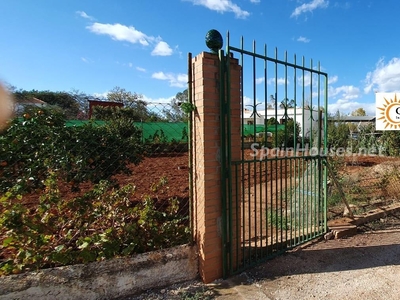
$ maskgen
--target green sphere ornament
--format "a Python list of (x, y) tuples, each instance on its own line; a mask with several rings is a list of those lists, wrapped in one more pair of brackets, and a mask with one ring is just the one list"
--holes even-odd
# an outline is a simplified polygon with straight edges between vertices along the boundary
[(206, 35), (205, 40), (207, 47), (214, 53), (218, 53), (218, 51), (222, 48), (223, 44), (223, 39), (221, 35), (217, 30), (213, 29), (212, 29), (208, 31)]

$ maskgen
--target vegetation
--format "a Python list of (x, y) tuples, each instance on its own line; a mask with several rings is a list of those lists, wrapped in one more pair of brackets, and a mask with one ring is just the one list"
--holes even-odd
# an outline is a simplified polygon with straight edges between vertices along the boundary
[(0, 160), (2, 168), (0, 175), (0, 192), (5, 192), (12, 187), (22, 194), (43, 187), (44, 182), (51, 172), (55, 171), (68, 181), (73, 189), (78, 189), (81, 182), (88, 181), (97, 183), (102, 179), (109, 178), (114, 174), (122, 172), (128, 172), (127, 163), (140, 163), (143, 148), (140, 131), (129, 119), (116, 119), (100, 127), (90, 122), (83, 126), (77, 127), (65, 127), (65, 116), (55, 110), (43, 108), (44, 109), (34, 109), (24, 114), (22, 119), (17, 118), (12, 121), (10, 125), (0, 136)]
[(329, 149), (333, 148), (336, 149), (341, 147), (346, 148), (348, 145), (349, 140), (350, 136), (350, 130), (348, 124), (342, 121), (341, 116), (339, 112), (338, 111), (335, 115), (330, 117), (330, 121), (328, 124), (327, 141), (328, 147)]
[[(36, 98), (46, 103), (51, 106), (60, 108), (68, 119), (76, 119), (79, 114), (80, 110), (80, 105), (71, 94), (64, 92), (39, 91), (35, 90), (27, 91), (23, 90), (18, 90), (13, 93), (14, 98), (18, 104), (23, 103), (27, 100), (31, 100), (32, 98)], [(23, 111), (21, 111), (21, 114), (26, 113)]]
[[(187, 242), (189, 233), (187, 216), (180, 216), (178, 212), (180, 202), (173, 198), (165, 201), (161, 208), (150, 196), (143, 195), (141, 201), (131, 201), (135, 193), (135, 185), (116, 186), (112, 179), (114, 174), (131, 172), (127, 165), (140, 163), (147, 149), (143, 143), (141, 131), (129, 114), (111, 117), (99, 127), (95, 121), (90, 121), (81, 126), (65, 126), (66, 116), (56, 106), (38, 108), (34, 107), (27, 108), (22, 116), (11, 121), (7, 129), (0, 133), (0, 248), (7, 258), (0, 261), (0, 275), (62, 265), (81, 263), (144, 252), (174, 246)], [(82, 183), (90, 182), (95, 185), (88, 192), (75, 194), (75, 198), (67, 199), (62, 198), (61, 188), (65, 188), (65, 181), (69, 184), (71, 191), (78, 191)], [(168, 189), (168, 178), (161, 178), (159, 182), (151, 184), (151, 192), (156, 192), (163, 188)], [(39, 201), (27, 202), (26, 196), (36, 193), (40, 195)], [(162, 132), (158, 139), (163, 138)]]
[(400, 132), (398, 131), (384, 131), (382, 135), (379, 139), (383, 149), (385, 150), (384, 154), (392, 156), (400, 156)]
[(188, 89), (186, 89), (182, 92), (178, 92), (175, 97), (171, 100), (170, 107), (169, 109), (164, 109), (163, 112), (164, 116), (165, 114), (166, 119), (170, 120), (174, 122), (188, 122), (188, 117), (187, 115), (188, 111), (184, 108), (191, 105), (192, 104), (188, 102)]
[(285, 147), (283, 148), (291, 147), (295, 147), (298, 141), (299, 141), (300, 132), (301, 130), (300, 125), (297, 121), (296, 124), (293, 119), (288, 119), (285, 124), (286, 125), (284, 130), (279, 130), (276, 135), (276, 137), (273, 137), (273, 147)]
[(271, 226), (273, 226), (280, 229), (287, 230), (288, 228), (288, 223), (286, 217), (280, 213), (274, 212), (276, 211), (270, 212), (272, 211), (267, 211), (267, 216), (268, 224)]
[(2, 250), (13, 254), (13, 259), (3, 260), (0, 264), (0, 275), (9, 274), (49, 267), (80, 263), (85, 263), (120, 256), (125, 256), (174, 246), (187, 242), (189, 233), (186, 218), (178, 215), (179, 203), (176, 199), (172, 199), (163, 205), (163, 210), (156, 208), (155, 203), (148, 197), (144, 197), (143, 201), (133, 204), (129, 199), (135, 191), (134, 186), (128, 185), (118, 188), (113, 188), (109, 181), (101, 181), (90, 191), (79, 197), (66, 201), (61, 197), (58, 184), (59, 180), (58, 173), (52, 172), (45, 181), (46, 190), (41, 197), (38, 204), (28, 207), (20, 203), (22, 197), (15, 189), (11, 189), (0, 198), (0, 236), (5, 237), (2, 242)]

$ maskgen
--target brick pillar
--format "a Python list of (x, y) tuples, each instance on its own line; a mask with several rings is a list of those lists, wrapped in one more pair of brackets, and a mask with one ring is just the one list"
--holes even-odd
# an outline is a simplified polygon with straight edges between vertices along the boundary
[[(194, 222), (193, 235), (198, 247), (199, 263), (199, 272), (203, 282), (208, 283), (222, 277), (223, 262), (222, 258), (221, 207), (221, 191), (220, 132), (219, 65), (218, 55), (204, 52), (192, 59), (193, 82), (192, 89), (192, 98), (196, 108), (192, 121), (193, 127), (193, 138), (192, 142), (193, 156), (193, 214)], [(239, 80), (231, 85), (234, 89), (238, 91), (234, 92), (237, 102), (234, 109), (238, 116), (231, 119), (236, 123), (237, 128), (232, 130), (236, 140), (240, 141), (240, 66), (238, 77), (237, 66), (234, 70), (235, 76), (232, 80)], [(236, 150), (240, 152), (240, 143)], [(236, 147), (238, 142), (231, 142)], [(231, 60), (237, 65), (237, 60)], [(237, 158), (237, 154), (231, 156)]]

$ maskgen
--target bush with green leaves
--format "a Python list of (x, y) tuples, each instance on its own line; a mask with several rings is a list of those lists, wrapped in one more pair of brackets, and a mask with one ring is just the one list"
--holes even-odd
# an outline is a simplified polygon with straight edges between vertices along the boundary
[(286, 121), (285, 125), (285, 129), (277, 131), (276, 136), (273, 137), (273, 147), (285, 147), (283, 148), (291, 147), (295, 147), (297, 143), (299, 140), (300, 130), (301, 132), (300, 124), (291, 119), (290, 119)]
[(143, 151), (143, 146), (141, 142), (141, 131), (134, 125), (133, 121), (123, 118), (110, 121), (100, 127), (94, 122), (90, 122), (82, 126), (68, 128), (67, 133), (69, 136), (65, 138), (65, 148), (68, 158), (63, 166), (67, 180), (74, 186), (78, 186), (80, 182), (89, 181), (97, 183), (101, 180), (111, 178), (113, 174), (124, 173), (129, 174), (130, 171), (128, 167), (130, 163), (138, 164), (141, 160)]
[(6, 130), (0, 134), (0, 192), (4, 193), (11, 188), (16, 188), (22, 193), (42, 188), (45, 180), (52, 171), (63, 174), (62, 178), (68, 181), (75, 190), (81, 182), (90, 181), (96, 183), (104, 179), (109, 179), (112, 175), (123, 172), (129, 172), (128, 164), (140, 162), (144, 148), (141, 143), (141, 132), (130, 119), (123, 118), (112, 120), (101, 126), (93, 122), (77, 127), (65, 127), (65, 116), (55, 110), (42, 108), (33, 110), (24, 114), (23, 118), (15, 118)]
[(348, 146), (349, 140), (350, 131), (348, 126), (349, 125), (339, 119), (338, 119), (334, 121), (333, 120), (328, 123), (327, 132), (327, 144), (329, 149), (345, 148)]
[(65, 119), (64, 115), (57, 110), (49, 109), (37, 109), (25, 112), (22, 118), (16, 118), (11, 121), (8, 128), (0, 134), (0, 192), (4, 192), (8, 189), (17, 185), (21, 191), (29, 191), (42, 185), (42, 182), (47, 176), (49, 169), (58, 169), (63, 165), (66, 158), (65, 149), (59, 146), (62, 142), (65, 135), (63, 131), (64, 127)]
[(130, 200), (135, 190), (134, 186), (128, 185), (118, 188), (113, 188), (110, 182), (102, 181), (90, 191), (80, 196), (67, 201), (61, 197), (58, 184), (58, 173), (51, 173), (45, 182), (46, 189), (37, 205), (29, 207), (23, 205), (23, 196), (16, 191), (12, 189), (0, 198), (0, 251), (6, 254), (0, 262), (0, 275), (16, 273), (43, 268), (96, 261), (121, 256), (125, 256), (179, 245), (189, 240), (189, 229), (187, 225), (187, 217), (182, 217), (178, 215), (179, 203), (178, 199), (171, 199), (163, 205), (163, 210), (157, 209), (153, 200), (147, 197), (135, 204)]
[(383, 148), (386, 155), (395, 156), (399, 156), (400, 154), (400, 132), (398, 131), (384, 131), (382, 135), (378, 141), (381, 144), (382, 150)]
[(108, 107), (94, 106), (93, 112), (92, 119), (99, 120), (107, 121), (119, 119), (125, 119), (134, 121), (139, 122), (143, 122), (166, 121), (157, 114), (158, 113), (153, 112), (147, 108), (145, 102), (131, 107)]

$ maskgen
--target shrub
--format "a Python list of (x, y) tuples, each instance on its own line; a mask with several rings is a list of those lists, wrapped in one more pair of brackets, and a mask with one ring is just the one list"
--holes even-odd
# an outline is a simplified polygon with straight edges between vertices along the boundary
[(0, 135), (0, 192), (5, 192), (12, 187), (22, 193), (29, 192), (44, 186), (44, 180), (49, 176), (49, 172), (56, 171), (66, 180), (71, 183), (72, 189), (77, 189), (80, 183), (86, 181), (97, 183), (103, 179), (109, 179), (112, 175), (122, 172), (129, 172), (127, 164), (140, 162), (143, 150), (140, 140), (141, 134), (140, 130), (129, 119), (118, 119), (107, 122), (105, 126), (98, 126), (94, 121), (80, 127), (65, 127), (65, 117), (56, 111), (45, 109), (37, 109), (29, 113), (24, 114), (23, 118), (14, 119), (7, 130)]
[(291, 147), (295, 147), (299, 139), (299, 135), (301, 130), (300, 125), (297, 121), (295, 124), (294, 120), (290, 119), (285, 123), (285, 128), (286, 129), (277, 131), (276, 136), (277, 137), (273, 137), (273, 147), (281, 147), (286, 148)]
[(135, 205), (129, 200), (135, 190), (133, 185), (127, 185), (117, 189), (111, 187), (110, 182), (102, 181), (90, 191), (79, 197), (66, 201), (60, 196), (57, 173), (51, 173), (46, 182), (46, 191), (40, 198), (40, 202), (32, 208), (22, 205), (23, 197), (12, 190), (0, 199), (0, 240), (2, 244), (0, 248), (7, 258), (0, 263), (0, 275), (15, 273), (42, 268), (89, 262), (171, 247), (188, 241), (189, 233), (186, 218), (178, 216), (179, 202), (175, 199), (170, 199), (163, 210), (157, 210), (152, 199), (145, 197), (143, 201)]
[(126, 119), (118, 119), (107, 122), (104, 126), (97, 126), (94, 121), (79, 127), (72, 127), (66, 132), (68, 135), (65, 139), (65, 151), (67, 159), (64, 161), (63, 170), (68, 181), (74, 187), (78, 187), (80, 182), (89, 181), (96, 183), (104, 179), (109, 179), (112, 175), (123, 172), (129, 174), (128, 164), (133, 163), (138, 164), (141, 160), (143, 151), (143, 147), (141, 143), (141, 131), (135, 126), (133, 122)]
[(10, 125), (0, 136), (0, 192), (4, 192), (8, 189), (16, 185), (20, 191), (29, 191), (42, 185), (43, 180), (47, 177), (49, 169), (58, 169), (62, 165), (65, 158), (65, 150), (57, 146), (62, 142), (64, 135), (62, 131), (66, 117), (57, 110), (49, 109), (37, 109), (26, 112), (22, 118), (17, 118), (12, 121)]

